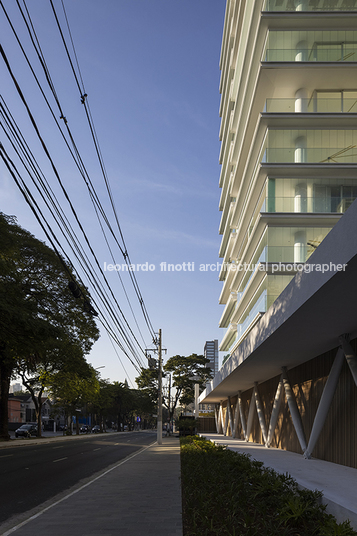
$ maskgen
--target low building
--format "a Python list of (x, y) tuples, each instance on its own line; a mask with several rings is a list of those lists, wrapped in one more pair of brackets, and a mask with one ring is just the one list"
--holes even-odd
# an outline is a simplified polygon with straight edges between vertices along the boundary
[[(18, 394), (20, 395), (9, 394), (8, 405), (9, 429), (12, 430), (16, 429), (20, 423), (37, 422), (35, 405), (30, 395), (28, 394)], [(51, 404), (51, 400), (47, 397), (42, 397), (42, 406), (41, 411), (42, 423), (44, 428), (51, 427)]]
[[(16, 428), (26, 421), (24, 420), (25, 414), (23, 407), (23, 401), (19, 398), (10, 393), (8, 401), (8, 417), (9, 425), (14, 425)], [(11, 429), (14, 427), (12, 426), (9, 428)]]

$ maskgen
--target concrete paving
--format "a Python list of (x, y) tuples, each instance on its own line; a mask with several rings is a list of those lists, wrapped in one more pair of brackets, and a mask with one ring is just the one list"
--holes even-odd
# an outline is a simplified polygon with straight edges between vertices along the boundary
[(160, 446), (156, 443), (130, 456), (75, 490), (69, 490), (67, 494), (49, 504), (39, 508), (36, 512), (28, 513), (26, 519), (2, 533), (2, 536), (13, 534), (17, 536), (109, 536), (113, 535), (138, 536), (148, 535), (165, 536), (182, 536), (182, 516), (180, 470), (180, 450), (178, 436), (163, 437), (163, 442)]
[(253, 459), (263, 462), (265, 466), (270, 467), (282, 474), (290, 474), (297, 482), (302, 487), (313, 490), (323, 491), (323, 503), (327, 505), (327, 511), (335, 516), (339, 523), (349, 519), (352, 527), (357, 531), (357, 469), (352, 468), (317, 459), (304, 459), (302, 455), (296, 453), (274, 448), (267, 448), (260, 444), (250, 443), (219, 434), (206, 434), (200, 434), (218, 445), (226, 445), (229, 449), (251, 455)]

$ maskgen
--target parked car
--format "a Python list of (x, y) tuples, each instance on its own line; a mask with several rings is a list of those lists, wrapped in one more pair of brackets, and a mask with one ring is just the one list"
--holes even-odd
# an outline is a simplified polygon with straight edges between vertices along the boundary
[(101, 432), (100, 425), (96, 425), (92, 428), (91, 432), (94, 433), (99, 433)]
[(83, 433), (89, 433), (90, 431), (90, 426), (88, 425), (82, 425), (80, 429), (80, 432)]
[(37, 425), (33, 424), (24, 424), (18, 428), (15, 432), (15, 436), (16, 438), (21, 437), (27, 437), (36, 436), (37, 434)]

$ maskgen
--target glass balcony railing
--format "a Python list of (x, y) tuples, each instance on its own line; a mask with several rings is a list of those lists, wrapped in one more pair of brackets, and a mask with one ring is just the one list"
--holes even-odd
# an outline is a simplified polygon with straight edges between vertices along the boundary
[(241, 337), (248, 328), (258, 313), (263, 313), (267, 311), (267, 290), (263, 290), (262, 294), (259, 297), (256, 302), (250, 310), (248, 314), (241, 323), (238, 324), (237, 329), (237, 340)]
[(283, 197), (267, 197), (265, 207), (269, 207), (268, 213), (286, 212), (291, 213), (344, 213), (354, 201), (355, 197), (341, 199), (341, 197), (332, 197), (334, 196), (326, 197), (301, 197), (292, 196), (290, 197), (285, 196)]
[[(319, 98), (317, 99), (313, 98), (311, 99), (299, 99), (299, 106), (303, 113), (357, 113), (357, 99), (351, 98)], [(267, 99), (264, 112), (271, 113), (295, 113), (295, 109), (296, 99), (291, 98), (289, 99)]]
[(290, 12), (301, 11), (357, 11), (357, 0), (286, 0), (266, 0), (264, 11), (268, 11), (272, 12), (277, 11), (286, 11)]
[(259, 257), (254, 256), (244, 277), (239, 287), (239, 291), (237, 294), (237, 300), (236, 309), (238, 306), (241, 298), (243, 294), (244, 290), (249, 284), (255, 272), (255, 266), (257, 266), (261, 263), (267, 263), (267, 246), (265, 246)]
[(289, 148), (266, 148), (262, 161), (264, 163), (333, 163), (357, 163), (357, 149), (355, 145), (342, 148), (306, 148), (301, 149)]
[(266, 49), (262, 61), (269, 62), (357, 62), (357, 45), (348, 45), (348, 47), (327, 47), (304, 49), (298, 51), (295, 49)]
[(267, 262), (272, 263), (289, 263), (289, 264), (305, 262), (316, 249), (320, 242), (315, 240), (310, 240), (304, 247), (304, 253), (305, 257), (303, 261), (296, 259), (295, 254), (295, 249), (294, 245), (290, 246), (268, 246)]

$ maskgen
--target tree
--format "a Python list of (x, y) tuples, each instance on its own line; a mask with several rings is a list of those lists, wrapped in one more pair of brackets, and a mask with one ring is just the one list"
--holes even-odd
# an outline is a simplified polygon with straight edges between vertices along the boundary
[[(212, 370), (207, 365), (209, 361), (203, 355), (192, 354), (188, 357), (177, 355), (169, 358), (163, 368), (164, 377), (170, 375), (169, 382), (169, 388), (163, 392), (163, 405), (167, 408), (169, 415), (169, 420), (172, 420), (175, 409), (179, 403), (186, 405), (190, 404), (194, 398), (194, 384), (198, 382), (202, 391), (204, 386), (212, 377)], [(152, 401), (157, 401), (158, 393), (158, 369), (142, 369), (140, 375), (136, 380), (139, 388), (145, 390), (151, 398)], [(172, 383), (173, 391), (171, 391), (171, 377)]]
[(16, 361), (14, 372), (17, 376), (20, 376), (23, 384), (30, 394), (35, 406), (37, 425), (37, 436), (41, 438), (42, 432), (42, 419), (41, 419), (43, 400), (42, 396), (45, 390), (52, 392), (54, 383), (58, 381), (57, 373), (61, 372), (70, 375), (75, 375), (81, 372), (85, 375), (89, 374), (88, 364), (85, 359), (83, 351), (80, 345), (73, 342), (62, 340), (57, 342), (58, 348), (49, 349), (41, 355), (41, 362), (34, 361), (26, 357), (19, 357)]
[(158, 397), (158, 379), (159, 373), (158, 368), (142, 368), (139, 376), (135, 380), (139, 388), (146, 392), (152, 401), (157, 403)]
[(130, 389), (126, 382), (122, 383), (117, 382), (109, 383), (108, 380), (100, 380), (100, 388), (93, 405), (92, 410), (99, 419), (99, 424), (104, 426), (105, 422), (114, 423), (118, 423), (118, 429), (121, 430), (121, 424), (127, 424), (131, 429), (139, 416), (140, 422), (148, 420), (149, 416), (154, 412), (155, 408), (152, 403), (150, 398), (145, 392), (135, 389)]
[[(70, 429), (73, 415), (76, 414), (81, 407), (89, 403), (95, 403), (100, 389), (100, 385), (98, 379), (98, 372), (89, 364), (84, 359), (79, 369), (75, 370), (61, 369), (48, 378), (48, 386), (51, 394), (55, 401), (55, 407), (59, 408), (64, 411), (66, 419)], [(77, 434), (79, 434), (78, 418), (76, 418)]]
[(206, 365), (210, 362), (202, 355), (192, 354), (187, 357), (179, 355), (174, 356), (168, 359), (167, 363), (163, 366), (165, 373), (171, 373), (173, 382), (172, 386), (175, 388), (173, 402), (169, 406), (170, 421), (178, 403), (185, 406), (194, 401), (194, 385), (198, 382), (201, 392), (205, 385), (213, 376), (212, 369)]
[[(75, 280), (71, 270), (59, 256), (45, 244), (17, 224), (15, 218), (0, 213), (0, 439), (8, 440), (8, 398), (10, 379), (17, 365), (21, 364), (29, 371), (33, 371), (50, 357), (55, 359), (64, 348), (71, 346), (81, 350), (83, 355), (89, 352), (92, 345), (99, 335), (98, 329), (90, 312), (84, 310), (84, 300), (75, 298), (68, 287), (69, 282)], [(82, 288), (83, 295), (88, 303), (88, 293)]]

